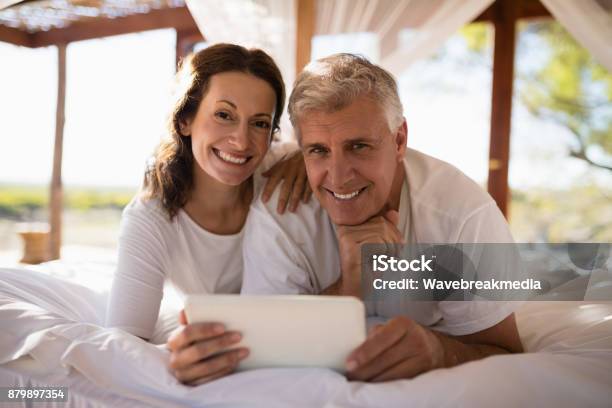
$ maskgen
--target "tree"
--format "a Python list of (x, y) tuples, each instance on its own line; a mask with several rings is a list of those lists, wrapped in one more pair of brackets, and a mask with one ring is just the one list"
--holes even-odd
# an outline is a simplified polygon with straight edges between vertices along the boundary
[[(534, 116), (553, 122), (569, 130), (575, 141), (569, 148), (569, 156), (582, 160), (595, 167), (612, 171), (612, 74), (593, 60), (588, 51), (578, 44), (569, 33), (553, 20), (520, 25), (517, 52), (523, 57), (529, 57), (519, 53), (531, 53), (531, 56), (541, 58), (542, 53), (546, 54), (542, 61), (524, 67), (516, 73), (517, 92), (521, 102)], [(471, 24), (461, 31), (470, 50), (483, 55), (488, 45), (487, 26), (483, 24)]]
[[(588, 51), (581, 46), (555, 20), (521, 23), (518, 28), (517, 61), (521, 62), (515, 66), (515, 101), (526, 107), (530, 113), (539, 119), (553, 122), (565, 129), (572, 135), (568, 148), (569, 157), (586, 162), (591, 168), (601, 170), (604, 178), (612, 177), (612, 74), (593, 60)], [(512, 191), (512, 228), (517, 237), (524, 240), (555, 242), (578, 241), (610, 241), (612, 237), (612, 210), (609, 183), (591, 182), (583, 184), (573, 184), (562, 190), (543, 187)], [(479, 65), (490, 65), (491, 57), (492, 27), (485, 23), (467, 25), (460, 31), (467, 47), (472, 51), (470, 61), (478, 61)]]

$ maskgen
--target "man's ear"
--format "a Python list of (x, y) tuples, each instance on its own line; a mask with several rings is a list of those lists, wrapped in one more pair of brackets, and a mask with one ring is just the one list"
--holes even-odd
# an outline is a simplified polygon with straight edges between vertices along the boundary
[(398, 154), (398, 160), (403, 160), (407, 146), (407, 123), (404, 117), (402, 124), (398, 129), (395, 136), (396, 150)]
[(191, 120), (186, 121), (184, 120), (180, 120), (179, 122), (179, 126), (180, 134), (183, 136), (191, 136)]

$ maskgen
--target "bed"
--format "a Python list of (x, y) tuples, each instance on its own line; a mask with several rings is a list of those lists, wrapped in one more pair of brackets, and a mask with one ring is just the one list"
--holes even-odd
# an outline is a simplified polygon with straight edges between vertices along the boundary
[(103, 328), (107, 297), (112, 278), (113, 263), (72, 263), (52, 262), (37, 268), (0, 268), (0, 386), (68, 386), (68, 401), (47, 406), (78, 407), (346, 407), (382, 406), (388, 407), (463, 406), (612, 406), (612, 302), (527, 302), (516, 312), (519, 329), (527, 354), (496, 356), (448, 369), (431, 371), (414, 379), (377, 384), (349, 382), (338, 373), (324, 369), (264, 369), (240, 372), (199, 387), (186, 387), (177, 382), (166, 367), (169, 354), (163, 343), (176, 325), (176, 313), (180, 306), (180, 298), (171, 292), (165, 297), (152, 344), (118, 330)]

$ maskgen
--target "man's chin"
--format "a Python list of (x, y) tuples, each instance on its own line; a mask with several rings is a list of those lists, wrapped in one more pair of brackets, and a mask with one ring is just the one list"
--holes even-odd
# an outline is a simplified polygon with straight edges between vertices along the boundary
[(375, 214), (371, 214), (367, 207), (363, 205), (363, 202), (339, 203), (328, 196), (321, 197), (318, 197), (319, 201), (335, 225), (340, 225), (353, 226), (362, 224)]
[(333, 213), (328, 211), (330, 218), (335, 225), (340, 225), (353, 226), (362, 224), (367, 221), (369, 217), (361, 215), (336, 213), (336, 212)]

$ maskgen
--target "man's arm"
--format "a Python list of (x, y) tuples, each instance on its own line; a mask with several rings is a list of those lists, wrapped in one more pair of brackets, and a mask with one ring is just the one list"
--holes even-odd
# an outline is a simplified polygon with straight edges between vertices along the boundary
[(476, 333), (463, 336), (450, 336), (436, 332), (422, 326), (408, 318), (402, 317), (395, 318), (373, 330), (366, 341), (348, 356), (346, 365), (348, 378), (353, 380), (379, 382), (414, 377), (422, 373), (438, 368), (449, 368), (470, 361), (484, 358), (492, 355), (523, 352), (513, 313), (496, 325)]
[(516, 324), (514, 312), (499, 323), (489, 328), (476, 333), (462, 336), (450, 336), (435, 332), (441, 341), (445, 352), (444, 367), (451, 367), (462, 363), (496, 354), (517, 353), (524, 352)]

